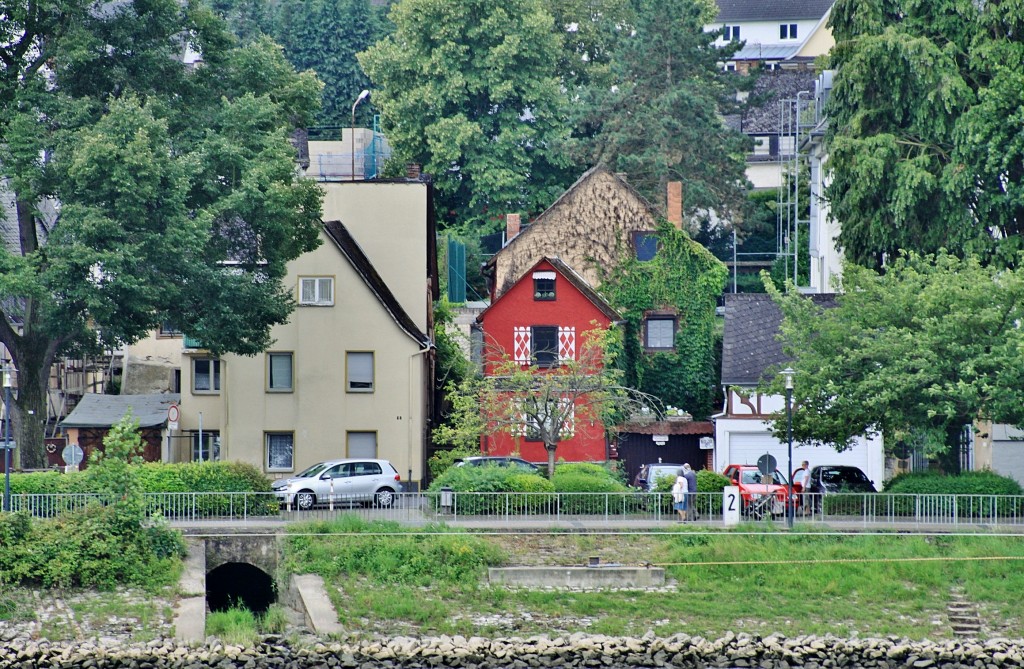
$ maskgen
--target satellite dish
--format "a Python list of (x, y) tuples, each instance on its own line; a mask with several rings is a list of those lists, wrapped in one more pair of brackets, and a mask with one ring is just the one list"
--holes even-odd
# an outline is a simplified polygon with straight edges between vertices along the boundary
[(84, 456), (84, 452), (78, 444), (70, 444), (62, 449), (62, 458), (66, 465), (73, 466), (80, 464), (82, 461)]
[(758, 458), (757, 465), (758, 469), (762, 475), (768, 476), (769, 475), (773, 475), (777, 467), (776, 459), (771, 455), (766, 453)]

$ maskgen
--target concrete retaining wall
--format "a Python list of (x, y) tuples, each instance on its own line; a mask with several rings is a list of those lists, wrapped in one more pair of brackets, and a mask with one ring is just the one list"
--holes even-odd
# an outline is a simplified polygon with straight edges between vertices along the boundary
[(609, 566), (587, 567), (551, 567), (540, 566), (532, 567), (488, 568), (488, 576), (490, 583), (514, 587), (600, 589), (661, 587), (665, 585), (665, 573), (663, 568), (625, 567)]

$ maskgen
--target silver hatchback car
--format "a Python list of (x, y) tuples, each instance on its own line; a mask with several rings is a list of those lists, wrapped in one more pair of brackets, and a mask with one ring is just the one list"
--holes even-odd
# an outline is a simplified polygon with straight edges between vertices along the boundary
[(399, 473), (389, 461), (380, 459), (362, 459), (355, 458), (325, 461), (312, 466), (290, 478), (276, 480), (271, 484), (272, 489), (282, 504), (290, 504), (301, 510), (308, 510), (318, 504), (335, 503), (369, 503), (382, 507), (389, 507), (394, 503), (396, 494), (403, 491)]

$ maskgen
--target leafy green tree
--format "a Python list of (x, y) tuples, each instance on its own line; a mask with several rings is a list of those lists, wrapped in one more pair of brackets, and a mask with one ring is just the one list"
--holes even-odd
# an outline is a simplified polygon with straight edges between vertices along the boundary
[(439, 0), (406, 0), (393, 6), (390, 16), (396, 31), (358, 56), (373, 84), (375, 106), (380, 110), (388, 139), (400, 160), (417, 162), (435, 178), (439, 214), (445, 223), (477, 227), (490, 218), (517, 211), (537, 211), (552, 201), (565, 185), (551, 175), (555, 166), (568, 164), (559, 146), (568, 133), (564, 112), (565, 99), (556, 68), (562, 53), (562, 40), (542, 0), (473, 0), (465, 2), (446, 2)]
[[(634, 24), (620, 27), (612, 55), (612, 86), (600, 81), (581, 96), (585, 115), (576, 122), (578, 138), (572, 154), (588, 164), (602, 162), (628, 174), (630, 183), (654, 202), (663, 202), (667, 181), (682, 181), (684, 208), (690, 213), (713, 210), (719, 218), (736, 219), (744, 204), (746, 138), (724, 126), (720, 114), (731, 92), (735, 98), (735, 85), (726, 85), (725, 74), (716, 67), (723, 55), (713, 44), (717, 34), (704, 32), (703, 26), (713, 21), (718, 9), (712, 0), (634, 0)], [(591, 133), (580, 130), (581, 123), (595, 130)]]
[(574, 360), (560, 360), (556, 367), (540, 369), (513, 361), (506, 352), (492, 345), (485, 352), (488, 368), (487, 376), (468, 375), (460, 385), (450, 384), (447, 391), (451, 407), (448, 421), (435, 430), (435, 442), (453, 445), (457, 449), (478, 450), (480, 436), (499, 434), (520, 436), (530, 429), (543, 444), (548, 454), (548, 476), (554, 473), (558, 444), (571, 432), (573, 424), (599, 420), (606, 425), (615, 424), (626, 414), (656, 404), (657, 399), (621, 384), (622, 373), (614, 364), (617, 332), (597, 329), (583, 334), (578, 355)]
[[(625, 370), (624, 383), (656, 397), (665, 404), (680, 407), (700, 419), (711, 415), (718, 390), (718, 374), (715, 351), (715, 306), (724, 286), (728, 271), (724, 264), (684, 232), (663, 221), (658, 230), (658, 251), (652, 260), (640, 261), (633, 257), (611, 270), (601, 285), (601, 290), (626, 321), (623, 354), (618, 360)], [(647, 351), (642, 343), (646, 316), (653, 311), (674, 315), (676, 322), (674, 350), (669, 351)]]
[[(849, 263), (844, 267), (844, 290), (832, 308), (821, 308), (794, 290), (783, 294), (769, 283), (769, 290), (784, 315), (781, 331), (784, 348), (795, 369), (793, 431), (795, 440), (846, 449), (858, 434), (881, 433), (890, 449), (900, 442), (915, 442), (937, 457), (948, 474), (960, 472), (960, 438), (964, 426), (978, 419), (1019, 424), (1024, 422), (1024, 335), (1024, 269), (1002, 270), (983, 265), (977, 258), (960, 259), (943, 251), (935, 256), (911, 255), (891, 262), (884, 275)], [(775, 435), (785, 438), (787, 421), (783, 415), (774, 424)]]
[[(167, 320), (217, 352), (256, 353), (268, 346), (270, 326), (286, 321), (293, 305), (292, 291), (281, 285), (288, 261), (317, 246), (321, 193), (315, 184), (297, 177), (289, 132), (312, 121), (320, 89), (313, 75), (297, 75), (274, 44), (263, 38), (239, 48), (210, 11), (193, 2), (158, 0), (102, 4), (78, 0), (44, 5), (23, 0), (0, 0), (0, 63), (0, 185), (15, 202), (14, 216), (0, 224), (17, 231), (18, 247), (0, 249), (0, 340), (9, 351), (20, 374), (13, 414), (24, 467), (40, 467), (50, 368), (59, 355), (84, 353), (136, 341)], [(181, 60), (186, 43), (203, 57), (203, 66), (192, 68)]]
[[(386, 29), (386, 22), (368, 0), (283, 0), (277, 8), (270, 34), (284, 47), (286, 57), (299, 70), (313, 70), (324, 84), (321, 112), (317, 119), (317, 124), (348, 127), (351, 122), (351, 107), (361, 90), (370, 88), (369, 80), (360, 67), (356, 55), (383, 37)], [(357, 122), (364, 125), (369, 122), (372, 111), (371, 104), (364, 104), (357, 108)]]
[(833, 179), (826, 193), (834, 216), (843, 223), (839, 241), (849, 259), (864, 265), (881, 266), (884, 255), (907, 249), (929, 254), (941, 249), (1001, 254), (1003, 262), (1013, 261), (1021, 248), (1024, 219), (1024, 145), (1019, 141), (1022, 125), (1020, 110), (1024, 105), (1024, 77), (1019, 64), (1024, 61), (1024, 8), (1018, 3), (971, 2), (967, 0), (938, 0), (923, 3), (904, 0), (838, 0), (829, 19), (837, 43), (830, 62), (838, 71), (828, 108), (829, 124), (827, 139)]

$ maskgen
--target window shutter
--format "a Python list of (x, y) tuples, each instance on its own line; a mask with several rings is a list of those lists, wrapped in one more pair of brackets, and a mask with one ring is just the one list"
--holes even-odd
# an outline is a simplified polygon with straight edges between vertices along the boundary
[(560, 434), (561, 438), (566, 439), (574, 436), (575, 426), (575, 418), (574, 405), (572, 399), (564, 398), (560, 400), (561, 405), (560, 410), (565, 417)]
[(514, 361), (523, 364), (529, 364), (531, 361), (531, 328), (524, 326), (514, 326)]
[(373, 386), (374, 370), (374, 358), (372, 352), (350, 352), (348, 355), (348, 386), (349, 390), (372, 390)]
[(558, 332), (558, 358), (560, 361), (565, 360), (573, 360), (575, 357), (575, 327), (559, 327)]

